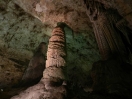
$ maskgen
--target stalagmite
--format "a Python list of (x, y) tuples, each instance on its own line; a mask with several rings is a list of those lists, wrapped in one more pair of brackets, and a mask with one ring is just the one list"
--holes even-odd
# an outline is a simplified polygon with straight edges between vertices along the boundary
[(37, 84), (20, 93), (20, 94), (11, 98), (12, 99), (65, 99), (66, 97), (66, 85), (65, 80), (64, 67), (66, 62), (65, 61), (66, 54), (65, 49), (65, 37), (64, 28), (65, 24), (63, 23), (59, 23), (56, 25), (58, 26), (53, 29), (51, 39), (50, 37), (48, 48), (47, 54), (46, 67), (43, 73), (43, 76), (40, 82)]
[[(65, 36), (63, 28), (64, 24), (60, 24), (62, 23), (58, 24), (57, 28), (56, 26), (52, 33), (52, 35), (49, 41), (48, 49), (47, 53), (46, 68), (43, 74), (43, 79), (45, 83), (45, 88), (48, 90), (55, 90), (55, 86), (60, 86), (64, 91), (65, 89), (63, 85), (63, 84), (65, 80), (65, 77), (63, 73), (63, 66), (65, 66), (65, 59), (64, 59), (66, 55), (65, 50)], [(65, 96), (66, 92), (65, 94), (66, 91), (62, 92), (59, 93)], [(60, 90), (56, 90), (56, 92), (58, 91)], [(61, 99), (63, 98), (58, 98)]]

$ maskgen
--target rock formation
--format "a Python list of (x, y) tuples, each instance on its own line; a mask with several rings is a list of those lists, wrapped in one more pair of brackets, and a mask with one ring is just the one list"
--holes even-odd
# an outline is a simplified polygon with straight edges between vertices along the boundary
[[(64, 29), (66, 33), (66, 37), (67, 41), (66, 43), (67, 57), (66, 70), (67, 74), (68, 92), (69, 92), (68, 99), (113, 99), (122, 98), (126, 99), (131, 97), (132, 81), (131, 83), (132, 72), (131, 65), (127, 63), (131, 51), (132, 33), (131, 28), (132, 30), (132, 0), (89, 0), (90, 8), (84, 4), (83, 0), (0, 0), (0, 90), (0, 98), (4, 99), (8, 99), (18, 93), (22, 89), (15, 89), (11, 87), (19, 81), (25, 69), (28, 65), (30, 60), (33, 55), (34, 49), (42, 42), (48, 43), (49, 37), (51, 37), (51, 32), (53, 27), (55, 27), (57, 22), (65, 22), (72, 30), (66, 27)], [(36, 99), (50, 96), (51, 92), (54, 98), (57, 94), (61, 98), (66, 95), (59, 95), (64, 91), (65, 93), (65, 86), (59, 86), (64, 82), (63, 79), (57, 78), (51, 80), (55, 81), (53, 82), (47, 79), (42, 79), (37, 85), (33, 86), (22, 92), (16, 98), (20, 98), (24, 99), (32, 97)], [(63, 58), (58, 58), (62, 61), (60, 62), (52, 57), (47, 60), (47, 69), (44, 73), (45, 75), (48, 71), (55, 70), (61, 72), (61, 68), (65, 70), (65, 66), (59, 67), (61, 63), (64, 63)], [(99, 52), (93, 31), (94, 29), (99, 46), (103, 46), (103, 48), (99, 47), (101, 53), (99, 54)], [(57, 62), (57, 67), (51, 66)], [(103, 60), (100, 60), (100, 54), (103, 58)], [(89, 10), (91, 14), (86, 14)], [(52, 61), (52, 64), (48, 62), (48, 60)], [(50, 57), (51, 49), (48, 50), (50, 51), (49, 55)], [(47, 92), (46, 88), (50, 89)], [(53, 36), (55, 38), (62, 38)], [(51, 90), (53, 87), (54, 91)], [(58, 43), (54, 43), (58, 45)], [(47, 84), (45, 87), (45, 83)]]
[[(132, 49), (132, 43), (129, 37), (130, 32), (131, 34), (131, 30), (127, 25), (127, 21), (125, 20), (123, 20), (122, 16), (114, 9), (109, 7), (107, 8), (101, 3), (95, 0), (84, 0), (84, 1), (86, 4), (87, 10), (86, 10), (88, 17), (89, 15), (90, 20), (93, 24), (94, 33), (96, 38), (97, 43), (100, 51), (101, 57), (102, 55), (102, 60), (99, 61), (94, 63), (91, 72), (91, 77), (93, 81), (92, 90), (93, 88), (93, 94), (94, 92), (97, 93), (108, 94), (114, 97), (122, 97), (127, 99), (131, 98), (132, 87), (131, 85), (132, 81), (130, 80), (132, 75), (132, 65), (126, 62), (129, 62), (130, 56)], [(125, 68), (126, 70), (123, 69)], [(130, 78), (129, 76), (130, 74)]]
[(66, 52), (65, 51), (65, 34), (63, 29), (65, 24), (64, 23), (60, 23), (53, 29), (52, 34), (52, 35), (49, 41), (48, 49), (47, 54), (46, 67), (44, 71), (43, 76), (40, 82), (32, 87), (29, 88), (25, 91), (21, 93), (17, 96), (12, 97), (11, 99), (44, 99), (65, 99), (66, 97), (66, 87), (64, 71), (64, 67), (66, 62), (65, 61)]
[(87, 8), (87, 12), (86, 10), (88, 17), (89, 15), (90, 20), (93, 24), (94, 34), (95, 32), (96, 41), (97, 41), (100, 52), (101, 55), (103, 60), (106, 60), (112, 57), (116, 57), (120, 58), (125, 61), (128, 59), (129, 59), (129, 51), (132, 51), (132, 48), (130, 40), (128, 36), (129, 32), (127, 27), (125, 23), (126, 23), (125, 21), (123, 22), (120, 21), (122, 18), (117, 11), (111, 8), (105, 8), (103, 4), (95, 0), (91, 1), (92, 0), (84, 0), (84, 3), (85, 1)]
[(27, 68), (22, 78), (21, 82), (19, 86), (24, 86), (31, 85), (36, 83), (42, 78), (44, 69), (45, 69), (45, 64), (46, 58), (45, 60), (46, 49), (47, 51), (46, 47), (46, 43), (45, 42), (41, 42), (38, 47), (36, 51), (31, 59)]
[[(111, 59), (103, 61), (102, 60), (94, 63), (91, 71), (91, 76), (93, 81), (92, 90), (93, 88), (93, 93), (107, 94), (111, 97), (124, 99), (131, 99), (132, 95), (131, 96), (132, 88), (132, 84), (131, 86), (132, 80), (131, 81), (132, 71), (132, 65), (131, 65), (127, 63), (125, 63), (113, 58), (114, 59)], [(109, 98), (111, 99), (113, 98)]]

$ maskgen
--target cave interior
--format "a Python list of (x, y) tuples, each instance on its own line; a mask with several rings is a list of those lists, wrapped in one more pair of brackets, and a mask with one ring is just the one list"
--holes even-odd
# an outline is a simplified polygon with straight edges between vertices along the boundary
[(0, 99), (120, 99), (132, 99), (132, 0), (0, 0)]

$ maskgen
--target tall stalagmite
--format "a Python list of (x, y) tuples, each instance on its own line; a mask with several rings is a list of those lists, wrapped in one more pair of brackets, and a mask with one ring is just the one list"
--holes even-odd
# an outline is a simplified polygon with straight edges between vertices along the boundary
[[(66, 91), (64, 86), (65, 82), (65, 77), (63, 71), (63, 69), (65, 65), (65, 59), (64, 59), (66, 55), (65, 50), (65, 34), (63, 28), (64, 28), (64, 24), (63, 23), (59, 23), (57, 27), (55, 27), (52, 33), (52, 35), (49, 41), (48, 49), (47, 53), (46, 68), (43, 74), (43, 79), (45, 83), (45, 88), (48, 90), (55, 90), (56, 94), (55, 92), (56, 98), (53, 99), (63, 99), (64, 96), (65, 98)], [(61, 91), (60, 89), (61, 87)], [(52, 92), (51, 94), (53, 94)]]
[[(12, 99), (65, 99), (66, 97), (66, 87), (64, 70), (66, 53), (65, 50), (65, 37), (64, 28), (65, 24), (63, 23), (59, 23), (56, 25), (58, 26), (53, 29), (51, 39), (50, 37), (49, 42), (47, 54), (46, 67), (43, 73), (43, 76), (39, 83), (33, 86), (22, 92), (18, 95), (11, 98)], [(30, 76), (32, 76), (31, 74)]]

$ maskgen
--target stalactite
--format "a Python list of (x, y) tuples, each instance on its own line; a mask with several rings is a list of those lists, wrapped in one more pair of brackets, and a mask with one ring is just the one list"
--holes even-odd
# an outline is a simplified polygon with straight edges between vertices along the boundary
[[(131, 46), (130, 41), (129, 41), (126, 27), (124, 23), (118, 24), (118, 23), (122, 18), (118, 13), (117, 11), (111, 8), (106, 9), (103, 4), (95, 0), (84, 0), (85, 3), (87, 8), (86, 12), (89, 17), (91, 22), (93, 23), (93, 27), (95, 35), (98, 45), (100, 52), (101, 55), (103, 60), (106, 60), (112, 57), (118, 56), (117, 57), (124, 61), (128, 60), (128, 51), (131, 50)], [(126, 48), (126, 42), (128, 46)]]
[[(96, 0), (84, 0), (85, 3), (87, 7), (86, 11), (88, 16), (93, 24), (93, 28), (96, 39), (99, 49), (101, 55), (103, 60), (98, 61), (93, 64), (91, 72), (91, 77), (93, 81), (93, 83), (91, 87), (92, 90), (96, 92), (102, 93), (106, 92), (107, 93), (114, 94), (122, 96), (122, 93), (128, 93), (130, 96), (129, 90), (130, 89), (126, 87), (128, 83), (131, 84), (131, 81), (125, 82), (122, 80), (128, 80), (125, 78), (129, 77), (130, 74), (127, 75), (125, 70), (123, 69), (125, 68), (129, 70), (131, 65), (127, 63), (129, 59), (129, 56), (130, 52), (132, 49), (130, 38), (128, 36), (128, 30), (126, 21), (122, 19), (122, 18), (115, 9), (109, 8), (105, 8), (104, 5)], [(114, 87), (117, 86), (117, 83), (119, 87), (118, 88)]]

